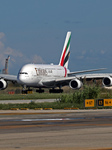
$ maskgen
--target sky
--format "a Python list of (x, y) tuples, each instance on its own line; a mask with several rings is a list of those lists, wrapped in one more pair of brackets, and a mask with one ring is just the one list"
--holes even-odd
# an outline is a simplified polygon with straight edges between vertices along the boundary
[(28, 63), (51, 64), (49, 63), (58, 64), (59, 62), (63, 46), (67, 31), (72, 31), (71, 40), (71, 44), (70, 51), (71, 53), (69, 63), (69, 69), (72, 71), (76, 71), (90, 69), (103, 68), (107, 68), (107, 70), (101, 72), (112, 72), (112, 17), (112, 0), (49, 0), (0, 0), (0, 63), (0, 71), (4, 68), (5, 64), (5, 60), (9, 54), (10, 55), (9, 66), (9, 74), (17, 74), (19, 70), (24, 64)]

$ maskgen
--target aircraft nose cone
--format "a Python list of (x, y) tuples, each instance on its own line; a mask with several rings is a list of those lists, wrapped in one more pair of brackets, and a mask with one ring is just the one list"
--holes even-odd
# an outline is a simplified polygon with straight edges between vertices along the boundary
[(17, 80), (19, 84), (23, 84), (25, 82), (25, 78), (24, 75), (20, 74), (18, 74)]

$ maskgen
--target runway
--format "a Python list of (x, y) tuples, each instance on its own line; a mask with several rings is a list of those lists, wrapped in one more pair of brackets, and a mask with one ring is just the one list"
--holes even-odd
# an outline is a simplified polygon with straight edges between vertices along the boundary
[(0, 111), (0, 149), (5, 150), (11, 150), (15, 149), (26, 150), (30, 150), (30, 149), (34, 150), (38, 149), (39, 150), (51, 149), (54, 150), (71, 150), (75, 149), (79, 150), (94, 149), (100, 150), (102, 149), (107, 150), (111, 150), (112, 148), (112, 110), (107, 109), (109, 110), (40, 110), (34, 110), (20, 111), (22, 110), (14, 111)]

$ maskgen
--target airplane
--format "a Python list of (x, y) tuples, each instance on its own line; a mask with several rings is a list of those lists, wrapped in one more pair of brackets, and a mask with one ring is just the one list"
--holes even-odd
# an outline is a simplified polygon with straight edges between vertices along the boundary
[[(66, 37), (60, 60), (58, 65), (48, 64), (27, 64), (22, 67), (19, 71), (17, 76), (13, 75), (0, 74), (0, 90), (2, 90), (6, 89), (8, 85), (8, 81), (16, 82), (23, 86), (23, 88), (22, 92), (25, 93), (26, 93), (31, 90), (30, 87), (37, 88), (39, 89), (35, 91), (40, 93), (44, 92), (43, 88), (49, 88), (49, 92), (52, 93), (61, 93), (63, 92), (62, 87), (64, 86), (68, 86), (73, 89), (80, 89), (83, 85), (83, 79), (86, 77), (88, 79), (94, 78), (93, 79), (99, 78), (103, 79), (103, 85), (108, 86), (112, 85), (112, 77), (107, 74), (107, 75), (101, 74), (82, 74), (82, 73), (97, 71), (106, 69), (104, 68), (103, 68), (87, 70), (72, 72), (68, 69), (68, 65), (70, 53), (70, 47), (71, 33), (72, 32), (68, 31)], [(81, 74), (83, 75), (77, 75), (80, 74)], [(28, 90), (26, 89), (27, 87), (28, 89)]]

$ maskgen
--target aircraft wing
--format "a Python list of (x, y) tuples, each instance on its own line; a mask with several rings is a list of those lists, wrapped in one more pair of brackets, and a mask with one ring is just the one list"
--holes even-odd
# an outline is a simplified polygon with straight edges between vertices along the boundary
[(80, 88), (82, 85), (83, 80), (86, 79), (102, 79), (106, 77), (112, 77), (112, 73), (99, 73), (97, 74), (84, 74), (72, 76), (65, 77), (59, 78), (55, 78), (51, 80), (50, 78), (50, 80), (46, 80), (46, 79), (42, 81), (43, 85), (51, 87), (53, 86), (55, 87), (60, 86), (58, 87), (69, 85), (71, 88), (76, 89)]
[(112, 73), (101, 73), (97, 74), (84, 74), (73, 76), (65, 77), (57, 79), (54, 81), (58, 83), (59, 82), (68, 82), (74, 79), (80, 79), (78, 80), (89, 79), (102, 79), (109, 76), (112, 77)]
[(52, 80), (50, 79), (46, 79), (46, 78), (42, 80), (43, 85), (46, 86), (50, 87), (55, 86), (53, 87), (57, 86), (55, 87), (60, 86), (68, 85), (71, 80), (77, 77), (63, 77), (61, 78), (53, 78)]
[(86, 74), (76, 75), (77, 78), (85, 79), (83, 78), (88, 79), (102, 79), (109, 76), (112, 77), (112, 73), (100, 73), (96, 74)]
[(105, 70), (107, 68), (101, 68), (97, 69), (85, 70), (80, 71), (72, 72), (67, 73), (68, 76), (73, 75), (79, 74), (82, 73), (91, 72), (96, 71)]
[(15, 75), (2, 74), (0, 74), (0, 80), (1, 78), (6, 80), (7, 81), (17, 81), (17, 76)]
[(77, 78), (78, 79), (82, 79), (86, 78), (87, 79), (92, 79), (90, 78), (95, 79), (103, 79), (103, 78), (108, 76), (112, 76), (112, 73), (100, 73), (98, 74), (83, 74), (79, 75), (71, 76), (60, 78), (55, 79), (55, 82), (62, 82), (60, 81), (64, 82), (65, 81), (69, 81)]

